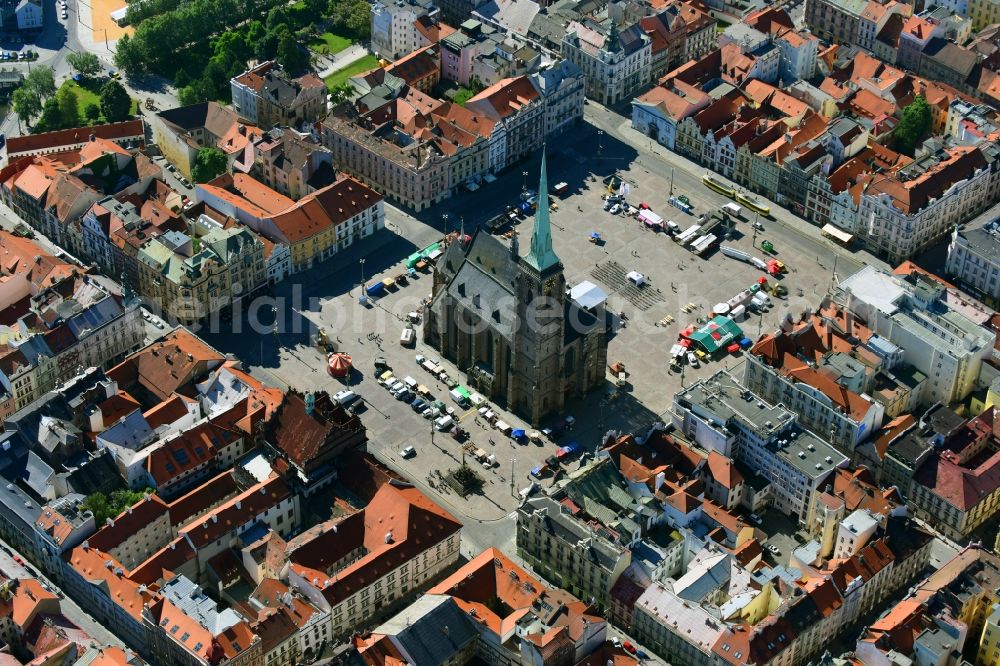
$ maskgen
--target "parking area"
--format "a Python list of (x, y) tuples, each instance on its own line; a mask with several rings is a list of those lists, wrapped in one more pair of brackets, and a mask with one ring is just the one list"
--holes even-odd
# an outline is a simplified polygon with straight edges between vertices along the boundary
[[(550, 214), (554, 248), (564, 264), (568, 285), (592, 280), (608, 293), (608, 310), (621, 316), (620, 326), (610, 336), (608, 361), (625, 365), (626, 385), (617, 388), (610, 374), (606, 388), (569, 404), (567, 411), (576, 423), (561, 439), (519, 443), (500, 433), (473, 409), (459, 407), (449, 396), (449, 387), (418, 365), (417, 355), (439, 362), (454, 381), (463, 382), (462, 373), (421, 342), (420, 323), (415, 324), (416, 333), (413, 347), (399, 344), (408, 313), (419, 311), (431, 292), (432, 275), (425, 271), (392, 288), (366, 306), (359, 304), (360, 287), (323, 301), (317, 311), (304, 313), (317, 327), (330, 331), (337, 348), (351, 354), (356, 369), (348, 382), (327, 376), (322, 352), (308, 347), (282, 351), (282, 372), (286, 372), (286, 354), (303, 362), (310, 386), (326, 387), (332, 394), (350, 384), (369, 405), (364, 418), (369, 431), (369, 447), (379, 457), (470, 516), (491, 520), (507, 514), (517, 505), (517, 493), (533, 481), (530, 473), (572, 440), (591, 453), (608, 431), (640, 433), (657, 421), (665, 421), (673, 395), (685, 385), (717, 370), (720, 364), (732, 367), (740, 362), (739, 356), (726, 354), (673, 371), (669, 364), (669, 351), (681, 329), (708, 319), (715, 304), (725, 302), (766, 275), (752, 264), (730, 258), (716, 249), (698, 257), (672, 240), (668, 232), (654, 231), (634, 218), (605, 211), (602, 196), (608, 189), (598, 180), (580, 179), (585, 184), (566, 197), (552, 197), (558, 208)], [(780, 278), (789, 294), (738, 323), (751, 340), (774, 328), (786, 314), (800, 315), (804, 308), (815, 307), (831, 278), (833, 269), (769, 236), (766, 219), (755, 240), (751, 220), (740, 220), (723, 244), (765, 258), (759, 243), (769, 239), (789, 272)], [(468, 446), (496, 456), (498, 463), (486, 470), (465, 453), (486, 481), (483, 494), (463, 499), (441, 485), (439, 475), (462, 463), (463, 443), (442, 432), (376, 382), (375, 359), (383, 356), (397, 379), (410, 377), (455, 411), (455, 422), (468, 433)], [(693, 206), (692, 215), (668, 205), (669, 179), (640, 169), (620, 172), (631, 189), (628, 201), (647, 204), (665, 220), (674, 220), (682, 230), (695, 223), (699, 214), (711, 214), (716, 194), (708, 190), (684, 192)], [(407, 273), (402, 260), (375, 274), (365, 274), (367, 284)], [(512, 228), (523, 235), (522, 250), (526, 251), (533, 221), (527, 216)], [(511, 428), (529, 429), (519, 418), (491, 406)], [(639, 287), (626, 277), (632, 270), (643, 274), (645, 283)], [(404, 458), (401, 451), (414, 445), (415, 455)], [(549, 174), (561, 168), (553, 163)]]
[[(446, 504), (482, 521), (502, 518), (517, 506), (517, 494), (533, 482), (529, 472), (557, 453), (559, 447), (572, 441), (573, 430), (566, 432), (558, 442), (545, 438), (530, 442), (527, 437), (517, 441), (501, 432), (469, 403), (461, 405), (451, 396), (448, 385), (421, 365), (418, 358), (439, 365), (454, 381), (463, 379), (457, 369), (420, 341), (420, 322), (413, 324), (417, 334), (412, 346), (399, 343), (408, 313), (419, 309), (419, 301), (426, 297), (431, 283), (430, 273), (423, 273), (365, 307), (358, 303), (359, 290), (355, 288), (350, 295), (325, 303), (314, 321), (318, 327), (341, 331), (341, 335), (331, 335), (331, 343), (352, 356), (354, 372), (342, 379), (310, 373), (308, 384), (325, 388), (332, 394), (347, 388), (361, 395), (367, 407), (361, 414), (368, 430), (368, 448), (382, 460), (437, 495)], [(407, 380), (424, 391), (413, 390), (410, 400), (420, 397), (425, 403), (441, 402), (464, 434), (460, 440), (450, 435), (451, 426), (443, 430), (412, 408), (409, 401), (398, 400), (378, 379), (383, 359), (396, 381)], [(484, 481), (483, 492), (463, 498), (444, 485), (441, 476), (462, 464), (463, 459), (477, 470)], [(349, 307), (355, 323), (361, 322), (360, 333), (349, 339), (333, 322), (342, 307)], [(530, 430), (524, 422), (492, 404), (482, 404), (496, 412), (496, 419), (515, 429)], [(322, 364), (322, 354), (313, 347), (294, 351), (308, 364)], [(474, 457), (476, 448), (493, 457), (493, 463), (486, 467)], [(413, 454), (404, 455), (404, 449), (413, 446)]]

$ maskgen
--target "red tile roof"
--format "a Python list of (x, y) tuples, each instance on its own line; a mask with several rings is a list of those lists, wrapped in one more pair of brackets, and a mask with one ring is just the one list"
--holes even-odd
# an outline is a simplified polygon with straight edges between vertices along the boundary
[(144, 133), (144, 122), (140, 119), (128, 121), (55, 131), (9, 138), (7, 142), (7, 149), (9, 158), (32, 152), (55, 151), (61, 148), (86, 142), (92, 134), (98, 138), (114, 140), (123, 140), (133, 138), (143, 141)]
[(206, 514), (186, 525), (177, 532), (181, 536), (186, 536), (195, 548), (200, 548), (247, 523), (279, 504), (290, 496), (290, 492), (282, 477), (275, 476), (251, 487)]
[[(460, 522), (414, 487), (402, 484), (384, 484), (365, 509), (337, 521), (331, 521), (288, 542), (289, 558), (292, 570), (317, 586), (331, 605), (335, 605), (395, 570), (421, 553), (435, 546), (461, 530)], [(363, 546), (365, 555), (337, 573), (327, 571), (341, 556)]]
[(149, 590), (125, 577), (124, 567), (107, 553), (87, 545), (82, 545), (73, 549), (69, 555), (70, 564), (84, 580), (91, 584), (102, 585), (113, 603), (118, 605), (139, 623), (143, 622), (142, 611), (145, 605), (152, 602), (153, 596)]
[(120, 387), (134, 395), (133, 386), (138, 385), (158, 399), (155, 404), (168, 399), (176, 390), (192, 397), (194, 393), (193, 382), (204, 373), (225, 361), (225, 357), (184, 328), (177, 328), (158, 341), (134, 353), (124, 361), (107, 372), (107, 376), (117, 382)]
[(169, 514), (169, 509), (167, 504), (154, 493), (131, 507), (126, 509), (87, 539), (91, 549), (102, 551), (111, 551), (129, 539), (137, 532), (148, 525)]
[(382, 196), (362, 183), (350, 177), (346, 177), (334, 183), (307, 195), (294, 205), (273, 217), (274, 223), (291, 244), (305, 240), (339, 225), (376, 205), (382, 200)]
[(233, 470), (226, 470), (175, 500), (169, 504), (170, 519), (173, 526), (183, 525), (195, 517), (208, 511), (236, 495), (239, 489), (234, 476)]
[(712, 478), (726, 489), (732, 490), (744, 481), (743, 476), (736, 467), (735, 463), (729, 458), (713, 450), (709, 453), (707, 461), (707, 468)]

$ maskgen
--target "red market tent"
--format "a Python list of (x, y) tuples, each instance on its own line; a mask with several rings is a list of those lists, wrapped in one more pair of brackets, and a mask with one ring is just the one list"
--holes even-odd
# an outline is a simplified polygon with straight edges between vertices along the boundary
[(350, 372), (352, 368), (352, 360), (349, 354), (338, 352), (330, 355), (328, 359), (328, 370), (332, 377), (341, 378), (347, 376)]

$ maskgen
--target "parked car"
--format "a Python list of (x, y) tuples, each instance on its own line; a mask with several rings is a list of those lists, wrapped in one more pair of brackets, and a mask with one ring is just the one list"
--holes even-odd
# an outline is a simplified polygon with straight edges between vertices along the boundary
[(616, 203), (611, 206), (611, 207), (609, 211), (612, 215), (617, 215), (621, 213), (622, 209), (621, 205), (617, 203)]
[(415, 447), (411, 446), (407, 446), (400, 451), (400, 456), (406, 459), (416, 455)]
[(687, 357), (689, 364), (694, 368), (698, 368), (700, 365), (697, 357), (694, 352), (688, 352)]
[(420, 413), (426, 408), (426, 404), (423, 400), (418, 398), (411, 403), (411, 409), (415, 412)]
[(780, 549), (775, 545), (773, 544), (767, 544), (767, 549), (774, 555), (780, 555), (781, 553)]

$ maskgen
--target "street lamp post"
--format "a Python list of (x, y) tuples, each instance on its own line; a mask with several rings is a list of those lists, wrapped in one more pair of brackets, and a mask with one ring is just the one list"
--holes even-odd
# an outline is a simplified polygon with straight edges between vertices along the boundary
[(602, 154), (603, 144), (603, 139), (604, 131), (599, 129), (597, 133), (598, 135), (598, 159), (600, 159)]
[(360, 261), (361, 277), (361, 291), (362, 291), (361, 295), (364, 296), (365, 294), (365, 280), (364, 267), (366, 259), (361, 257)]
[(449, 214), (446, 213), (442, 215), (443, 223), (443, 227), (444, 235), (448, 235), (448, 224)]
[(669, 192), (669, 196), (673, 196), (674, 184), (674, 168), (675, 167), (671, 166), (670, 187)]
[(526, 181), (528, 175), (529, 175), (528, 171), (524, 170), (526, 171), (522, 171), (522, 192), (523, 192), (527, 190)]
[(515, 464), (517, 460), (515, 456), (511, 461), (511, 470), (510, 481), (511, 491), (512, 497), (516, 497), (515, 490)]

